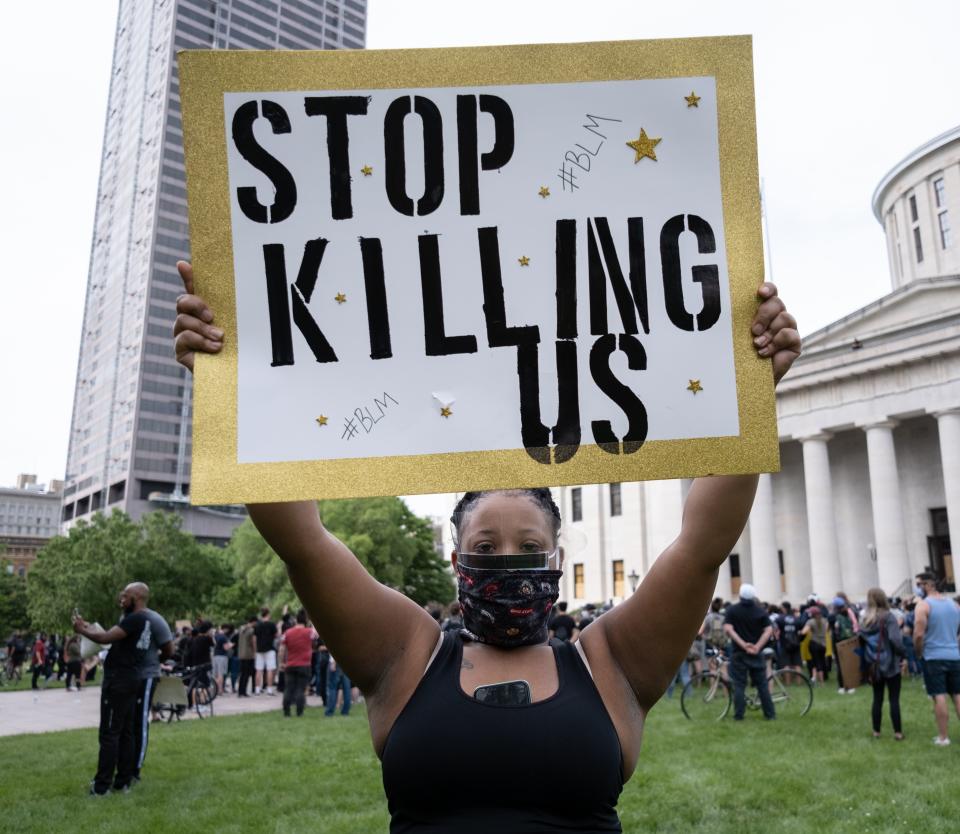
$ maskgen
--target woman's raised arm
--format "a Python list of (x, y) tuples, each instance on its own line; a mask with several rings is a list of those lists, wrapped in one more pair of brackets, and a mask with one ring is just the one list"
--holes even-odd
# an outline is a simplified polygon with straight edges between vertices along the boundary
[[(658, 558), (635, 593), (584, 631), (581, 639), (588, 656), (609, 654), (622, 673), (644, 711), (653, 706), (675, 676), (702, 624), (716, 584), (719, 567), (729, 554), (747, 523), (758, 480), (756, 475), (702, 477), (695, 480), (685, 503), (680, 535)], [(758, 291), (760, 302), (751, 329), (758, 355), (772, 358), (775, 384), (780, 380), (801, 352), (796, 322), (779, 299), (775, 285), (766, 282)]]
[[(353, 682), (367, 695), (379, 695), (393, 684), (395, 670), (403, 670), (400, 677), (407, 678), (414, 669), (418, 680), (429, 659), (438, 638), (438, 627), (433, 618), (410, 599), (376, 581), (340, 541), (323, 527), (315, 501), (247, 505), (250, 516), (264, 538), (285, 563), (291, 583), (328, 648)], [(194, 294), (192, 266), (184, 261), (177, 264), (187, 293), (178, 299), (174, 334), (177, 361), (192, 371), (196, 352), (219, 353), (226, 334), (214, 324), (214, 316), (203, 300)]]

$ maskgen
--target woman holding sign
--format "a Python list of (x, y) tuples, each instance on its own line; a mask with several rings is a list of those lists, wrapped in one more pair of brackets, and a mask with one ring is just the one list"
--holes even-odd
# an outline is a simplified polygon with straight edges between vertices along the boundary
[[(620, 832), (615, 808), (622, 786), (636, 768), (645, 716), (666, 690), (700, 627), (715, 586), (718, 571), (747, 523), (757, 484), (755, 475), (698, 478), (688, 493), (680, 536), (662, 553), (633, 596), (584, 629), (575, 643), (549, 644), (547, 618), (559, 591), (559, 511), (546, 488), (466, 493), (453, 514), (456, 552), (452, 555), (464, 617), (464, 631), (442, 634), (436, 621), (414, 602), (376, 581), (345, 546), (324, 529), (314, 501), (249, 505), (253, 522), (286, 565), (293, 586), (333, 654), (365, 695), (374, 747), (381, 761), (393, 832)], [(796, 324), (771, 284), (763, 284), (752, 328), (758, 354), (772, 359), (775, 381), (781, 380), (801, 351)], [(195, 352), (218, 353), (225, 334), (215, 326), (213, 313), (193, 292), (192, 267), (178, 264), (188, 294), (180, 297), (175, 332), (177, 361), (192, 370)], [(459, 752), (457, 768), (436, 768), (447, 757), (453, 739)], [(580, 767), (568, 767), (570, 752), (575, 751)]]

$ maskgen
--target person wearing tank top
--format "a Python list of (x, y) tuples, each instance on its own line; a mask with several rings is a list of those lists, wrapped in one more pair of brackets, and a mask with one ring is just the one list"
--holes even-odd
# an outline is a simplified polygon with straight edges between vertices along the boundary
[(927, 693), (933, 700), (938, 735), (933, 742), (939, 746), (948, 746), (949, 699), (952, 701), (959, 720), (960, 717), (960, 608), (953, 600), (943, 596), (938, 589), (936, 577), (930, 573), (922, 573), (916, 577), (922, 599), (917, 603), (915, 613), (914, 641), (916, 653), (924, 658), (924, 680)]
[[(660, 556), (632, 595), (583, 629), (574, 642), (549, 641), (548, 622), (559, 593), (562, 553), (558, 544), (560, 514), (548, 488), (466, 492), (454, 513), (455, 552), (451, 554), (463, 616), (463, 630), (442, 633), (439, 624), (419, 605), (373, 578), (346, 546), (325, 530), (314, 501), (250, 505), (247, 510), (261, 534), (284, 562), (295, 591), (338, 662), (365, 696), (374, 749), (381, 760), (392, 834), (547, 834), (561, 831), (594, 834), (622, 831), (615, 807), (623, 785), (637, 765), (645, 716), (665, 691), (700, 628), (722, 564), (745, 528), (757, 485), (756, 475), (699, 477), (688, 492), (680, 535)], [(778, 383), (800, 353), (800, 336), (773, 283), (758, 289), (758, 304), (749, 335), (760, 358), (772, 360), (773, 381)], [(193, 293), (192, 266), (179, 262), (186, 293), (180, 297), (174, 331), (177, 360), (192, 371), (196, 352), (219, 353), (225, 336), (205, 302)], [(494, 704), (474, 697), (479, 688), (519, 680), (528, 698)], [(441, 766), (453, 744), (458, 751), (456, 767)], [(574, 774), (566, 763), (572, 751), (581, 763)]]

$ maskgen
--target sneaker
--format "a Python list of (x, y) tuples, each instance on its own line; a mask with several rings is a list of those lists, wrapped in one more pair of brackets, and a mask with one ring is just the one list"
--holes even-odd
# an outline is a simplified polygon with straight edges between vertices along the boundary
[(855, 694), (856, 694), (856, 689), (850, 688), (846, 690), (846, 694), (850, 695)]
[(277, 694), (276, 693), (272, 687), (268, 687), (265, 693), (269, 696), (274, 696)]
[(253, 694), (256, 696), (258, 696), (262, 694), (262, 690), (258, 688), (255, 688)]
[(937, 746), (948, 746), (952, 743), (949, 738), (940, 738), (939, 736), (933, 739), (933, 743)]
[(102, 797), (109, 795), (109, 790), (99, 791), (97, 790), (93, 781), (91, 781), (89, 788), (89, 796)]
[(838, 688), (837, 693), (838, 695), (842, 695), (846, 693), (846, 690), (843, 688)]

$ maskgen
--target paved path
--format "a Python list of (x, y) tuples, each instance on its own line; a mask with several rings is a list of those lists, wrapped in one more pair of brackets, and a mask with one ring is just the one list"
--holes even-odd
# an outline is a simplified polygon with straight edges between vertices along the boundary
[[(63, 688), (38, 691), (0, 692), (0, 736), (56, 731), (99, 726), (99, 686), (90, 686), (79, 692), (68, 692)], [(216, 699), (214, 703), (214, 714), (218, 716), (281, 710), (282, 694), (271, 696), (263, 695), (241, 699), (229, 693)], [(320, 697), (307, 697), (308, 708), (323, 706)], [(195, 718), (195, 714), (191, 712), (190, 717)]]

